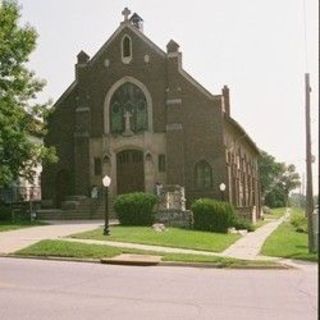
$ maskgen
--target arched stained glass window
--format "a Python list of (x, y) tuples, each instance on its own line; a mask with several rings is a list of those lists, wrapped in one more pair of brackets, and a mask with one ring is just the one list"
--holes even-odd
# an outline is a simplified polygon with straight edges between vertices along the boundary
[(129, 82), (127, 82), (118, 88), (114, 93), (111, 99), (110, 104), (110, 127), (112, 133), (121, 133), (131, 131), (135, 133), (147, 130), (148, 128), (148, 122), (147, 103), (145, 95), (139, 87)]
[(203, 160), (201, 160), (196, 164), (195, 169), (195, 182), (196, 188), (201, 189), (207, 189), (212, 187), (212, 171), (211, 167), (207, 161)]

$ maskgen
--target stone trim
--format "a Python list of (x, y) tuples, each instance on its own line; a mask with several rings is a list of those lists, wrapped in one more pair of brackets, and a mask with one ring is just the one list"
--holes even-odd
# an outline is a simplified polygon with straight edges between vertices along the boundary
[(180, 56), (180, 52), (176, 51), (178, 52), (169, 52), (167, 55), (168, 58), (172, 58), (179, 57)]
[(178, 98), (176, 99), (168, 99), (166, 100), (166, 104), (167, 106), (174, 105), (182, 104), (182, 99)]
[(89, 112), (90, 110), (90, 108), (88, 107), (80, 107), (76, 109), (76, 112)]
[[(121, 41), (121, 49), (120, 47), (121, 53), (121, 59), (124, 64), (129, 64), (131, 61), (133, 57), (132, 46), (132, 40), (130, 36), (126, 33), (122, 36)], [(123, 56), (123, 52), (124, 50), (123, 45), (124, 39), (127, 37), (129, 39), (130, 45), (130, 56), (126, 57)]]
[(168, 131), (181, 130), (182, 130), (182, 124), (180, 123), (171, 123), (173, 124), (169, 124), (166, 126), (166, 130)]

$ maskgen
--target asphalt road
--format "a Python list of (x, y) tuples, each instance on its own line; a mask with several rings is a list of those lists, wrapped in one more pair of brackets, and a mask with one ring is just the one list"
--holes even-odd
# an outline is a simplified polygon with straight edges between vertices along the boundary
[(317, 266), (306, 266), (301, 270), (239, 270), (168, 267), (132, 267), (70, 262), (47, 261), (6, 258), (0, 258), (0, 320), (67, 319), (83, 319), (130, 320), (141, 319), (186, 320), (190, 319), (227, 320), (231, 319), (242, 320), (279, 320), (283, 319), (298, 320), (317, 320)]

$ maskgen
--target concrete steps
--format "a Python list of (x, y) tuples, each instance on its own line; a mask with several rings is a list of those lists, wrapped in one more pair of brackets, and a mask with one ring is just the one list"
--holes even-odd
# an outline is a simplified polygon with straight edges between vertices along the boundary
[[(100, 219), (104, 219), (105, 209), (105, 205), (104, 198), (96, 199), (92, 199), (85, 196), (68, 196), (62, 204), (62, 209), (49, 208), (51, 209), (43, 209), (37, 210), (37, 218), (40, 220), (65, 220)], [(113, 209), (114, 199), (109, 198), (109, 218), (115, 218), (116, 216)]]

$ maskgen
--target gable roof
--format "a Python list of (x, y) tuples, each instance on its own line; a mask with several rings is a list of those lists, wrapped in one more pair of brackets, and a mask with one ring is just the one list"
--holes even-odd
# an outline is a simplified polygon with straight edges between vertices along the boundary
[[(108, 47), (111, 43), (123, 30), (127, 28), (141, 39), (146, 43), (160, 55), (165, 58), (168, 57), (167, 53), (164, 51), (134, 26), (129, 21), (124, 21), (120, 23), (120, 25), (109, 38), (96, 53), (88, 62), (89, 65), (93, 64), (103, 53)], [(182, 68), (181, 64), (179, 64), (178, 69), (179, 73), (190, 83), (196, 88), (203, 94), (212, 100), (220, 99), (220, 95), (215, 95), (213, 94), (203, 86), (188, 73)], [(75, 87), (77, 83), (75, 79), (72, 83), (65, 91), (55, 103), (55, 105), (60, 103)], [(172, 39), (169, 43), (175, 43)], [(178, 51), (177, 54), (181, 54)]]
[(237, 130), (239, 131), (242, 136), (240, 137), (246, 140), (251, 147), (255, 150), (258, 155), (260, 154), (260, 150), (259, 149), (255, 143), (250, 137), (247, 133), (238, 122), (229, 116), (225, 114), (224, 119), (224, 120)]
[(131, 22), (122, 22), (120, 25), (110, 37), (107, 41), (97, 52), (92, 58), (89, 62), (89, 64), (94, 63), (94, 62), (107, 48), (110, 44), (121, 32), (123, 29), (127, 28), (140, 38), (156, 51), (159, 54), (164, 57), (166, 57), (166, 53), (159, 47), (134, 26), (129, 23)]
[(69, 86), (62, 94), (57, 100), (54, 104), (54, 106), (59, 105), (59, 103), (69, 95), (76, 86), (77, 82), (75, 79)]

